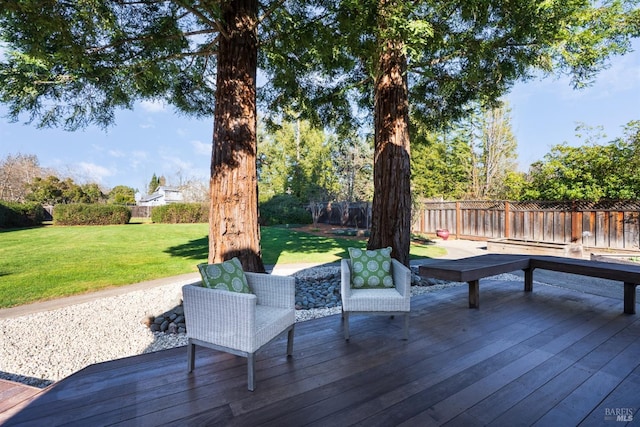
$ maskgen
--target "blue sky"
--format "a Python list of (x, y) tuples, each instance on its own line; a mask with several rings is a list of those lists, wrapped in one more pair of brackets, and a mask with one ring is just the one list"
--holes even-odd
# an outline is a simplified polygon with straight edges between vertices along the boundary
[[(116, 117), (116, 124), (106, 132), (95, 127), (72, 133), (54, 129), (40, 129), (18, 123), (10, 123), (4, 116), (5, 111), (0, 106), (0, 158), (20, 153), (37, 155), (41, 166), (54, 168), (64, 176), (72, 176), (77, 183), (97, 182), (107, 188), (119, 185), (126, 185), (144, 192), (153, 174), (166, 176), (169, 184), (176, 185), (179, 179), (208, 181), (213, 125), (212, 118), (197, 120), (175, 114), (172, 108), (156, 103), (146, 102), (136, 106), (133, 111), (120, 111)], [(512, 127), (518, 143), (518, 155), (521, 170), (526, 170), (529, 164), (542, 158), (552, 146), (564, 142), (577, 146), (581, 141), (575, 137), (575, 127), (581, 122), (591, 126), (603, 126), (607, 142), (622, 135), (622, 127), (631, 120), (640, 120), (640, 42), (635, 42), (635, 52), (614, 59), (610, 68), (600, 73), (594, 85), (579, 91), (573, 90), (567, 78), (550, 78), (516, 84), (507, 98), (512, 110)]]

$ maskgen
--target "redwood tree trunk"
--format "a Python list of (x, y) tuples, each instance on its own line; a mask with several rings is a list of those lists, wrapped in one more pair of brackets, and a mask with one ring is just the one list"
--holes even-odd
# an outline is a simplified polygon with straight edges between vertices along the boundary
[(374, 168), (374, 191), (372, 211), (372, 227), (368, 245), (370, 249), (392, 246), (392, 257), (408, 266), (409, 258), (411, 214), (410, 167), (410, 149), (408, 103), (408, 89), (406, 77), (407, 62), (400, 42), (386, 41), (381, 51), (374, 91), (374, 115), (375, 137)]
[(217, 80), (210, 187), (211, 195), (209, 222), (209, 262), (218, 262), (238, 256), (246, 271), (265, 272), (261, 257), (258, 211), (256, 155), (257, 144), (256, 83), (257, 61), (257, 18), (258, 0), (233, 0), (222, 2), (223, 30), (220, 36), (217, 59)]

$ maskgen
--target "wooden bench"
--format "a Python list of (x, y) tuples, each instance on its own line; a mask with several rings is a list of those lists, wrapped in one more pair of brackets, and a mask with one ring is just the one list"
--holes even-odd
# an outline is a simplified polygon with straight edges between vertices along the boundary
[(419, 276), (462, 282), (467, 282), (469, 287), (469, 308), (479, 308), (479, 280), (486, 277), (520, 270), (524, 270), (524, 291), (529, 292), (533, 291), (533, 270), (541, 269), (607, 279), (621, 281), (624, 287), (624, 314), (635, 314), (636, 298), (636, 288), (640, 282), (640, 265), (613, 263), (552, 256), (539, 256), (489, 254), (455, 260), (441, 260), (428, 263), (419, 267)]

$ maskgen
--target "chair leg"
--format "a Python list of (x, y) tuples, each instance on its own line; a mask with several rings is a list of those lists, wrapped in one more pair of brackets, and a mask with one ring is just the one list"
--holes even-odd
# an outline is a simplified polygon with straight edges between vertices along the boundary
[(344, 321), (343, 322), (344, 336), (346, 341), (349, 341), (350, 337), (349, 326), (349, 312), (344, 312), (343, 310), (343, 317)]
[(409, 315), (408, 313), (404, 315), (404, 335), (403, 339), (405, 340), (408, 340), (409, 330)]
[(248, 381), (248, 390), (250, 391), (254, 391), (255, 387), (255, 353), (249, 353), (247, 356)]
[(193, 371), (194, 367), (195, 357), (195, 344), (190, 341), (192, 340), (189, 340), (187, 347), (187, 357), (188, 371), (189, 373)]
[(293, 346), (294, 330), (295, 326), (294, 324), (288, 332), (287, 339), (287, 357), (292, 357), (293, 350)]

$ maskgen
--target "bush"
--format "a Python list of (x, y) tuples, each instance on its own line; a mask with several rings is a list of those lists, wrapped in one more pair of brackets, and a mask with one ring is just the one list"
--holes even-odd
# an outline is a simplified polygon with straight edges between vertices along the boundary
[(131, 210), (124, 206), (96, 204), (59, 204), (55, 206), (53, 216), (55, 225), (106, 225), (127, 224), (131, 217)]
[(294, 196), (284, 194), (280, 195), (276, 195), (266, 202), (260, 204), (260, 225), (293, 224), (308, 224), (312, 223), (312, 217), (310, 212), (304, 208), (300, 200)]
[(41, 225), (46, 217), (46, 213), (42, 205), (36, 202), (21, 203), (9, 202), (0, 202), (0, 228), (11, 228), (28, 227)]
[(200, 203), (175, 203), (152, 208), (151, 219), (153, 223), (204, 223), (208, 222), (208, 206)]

